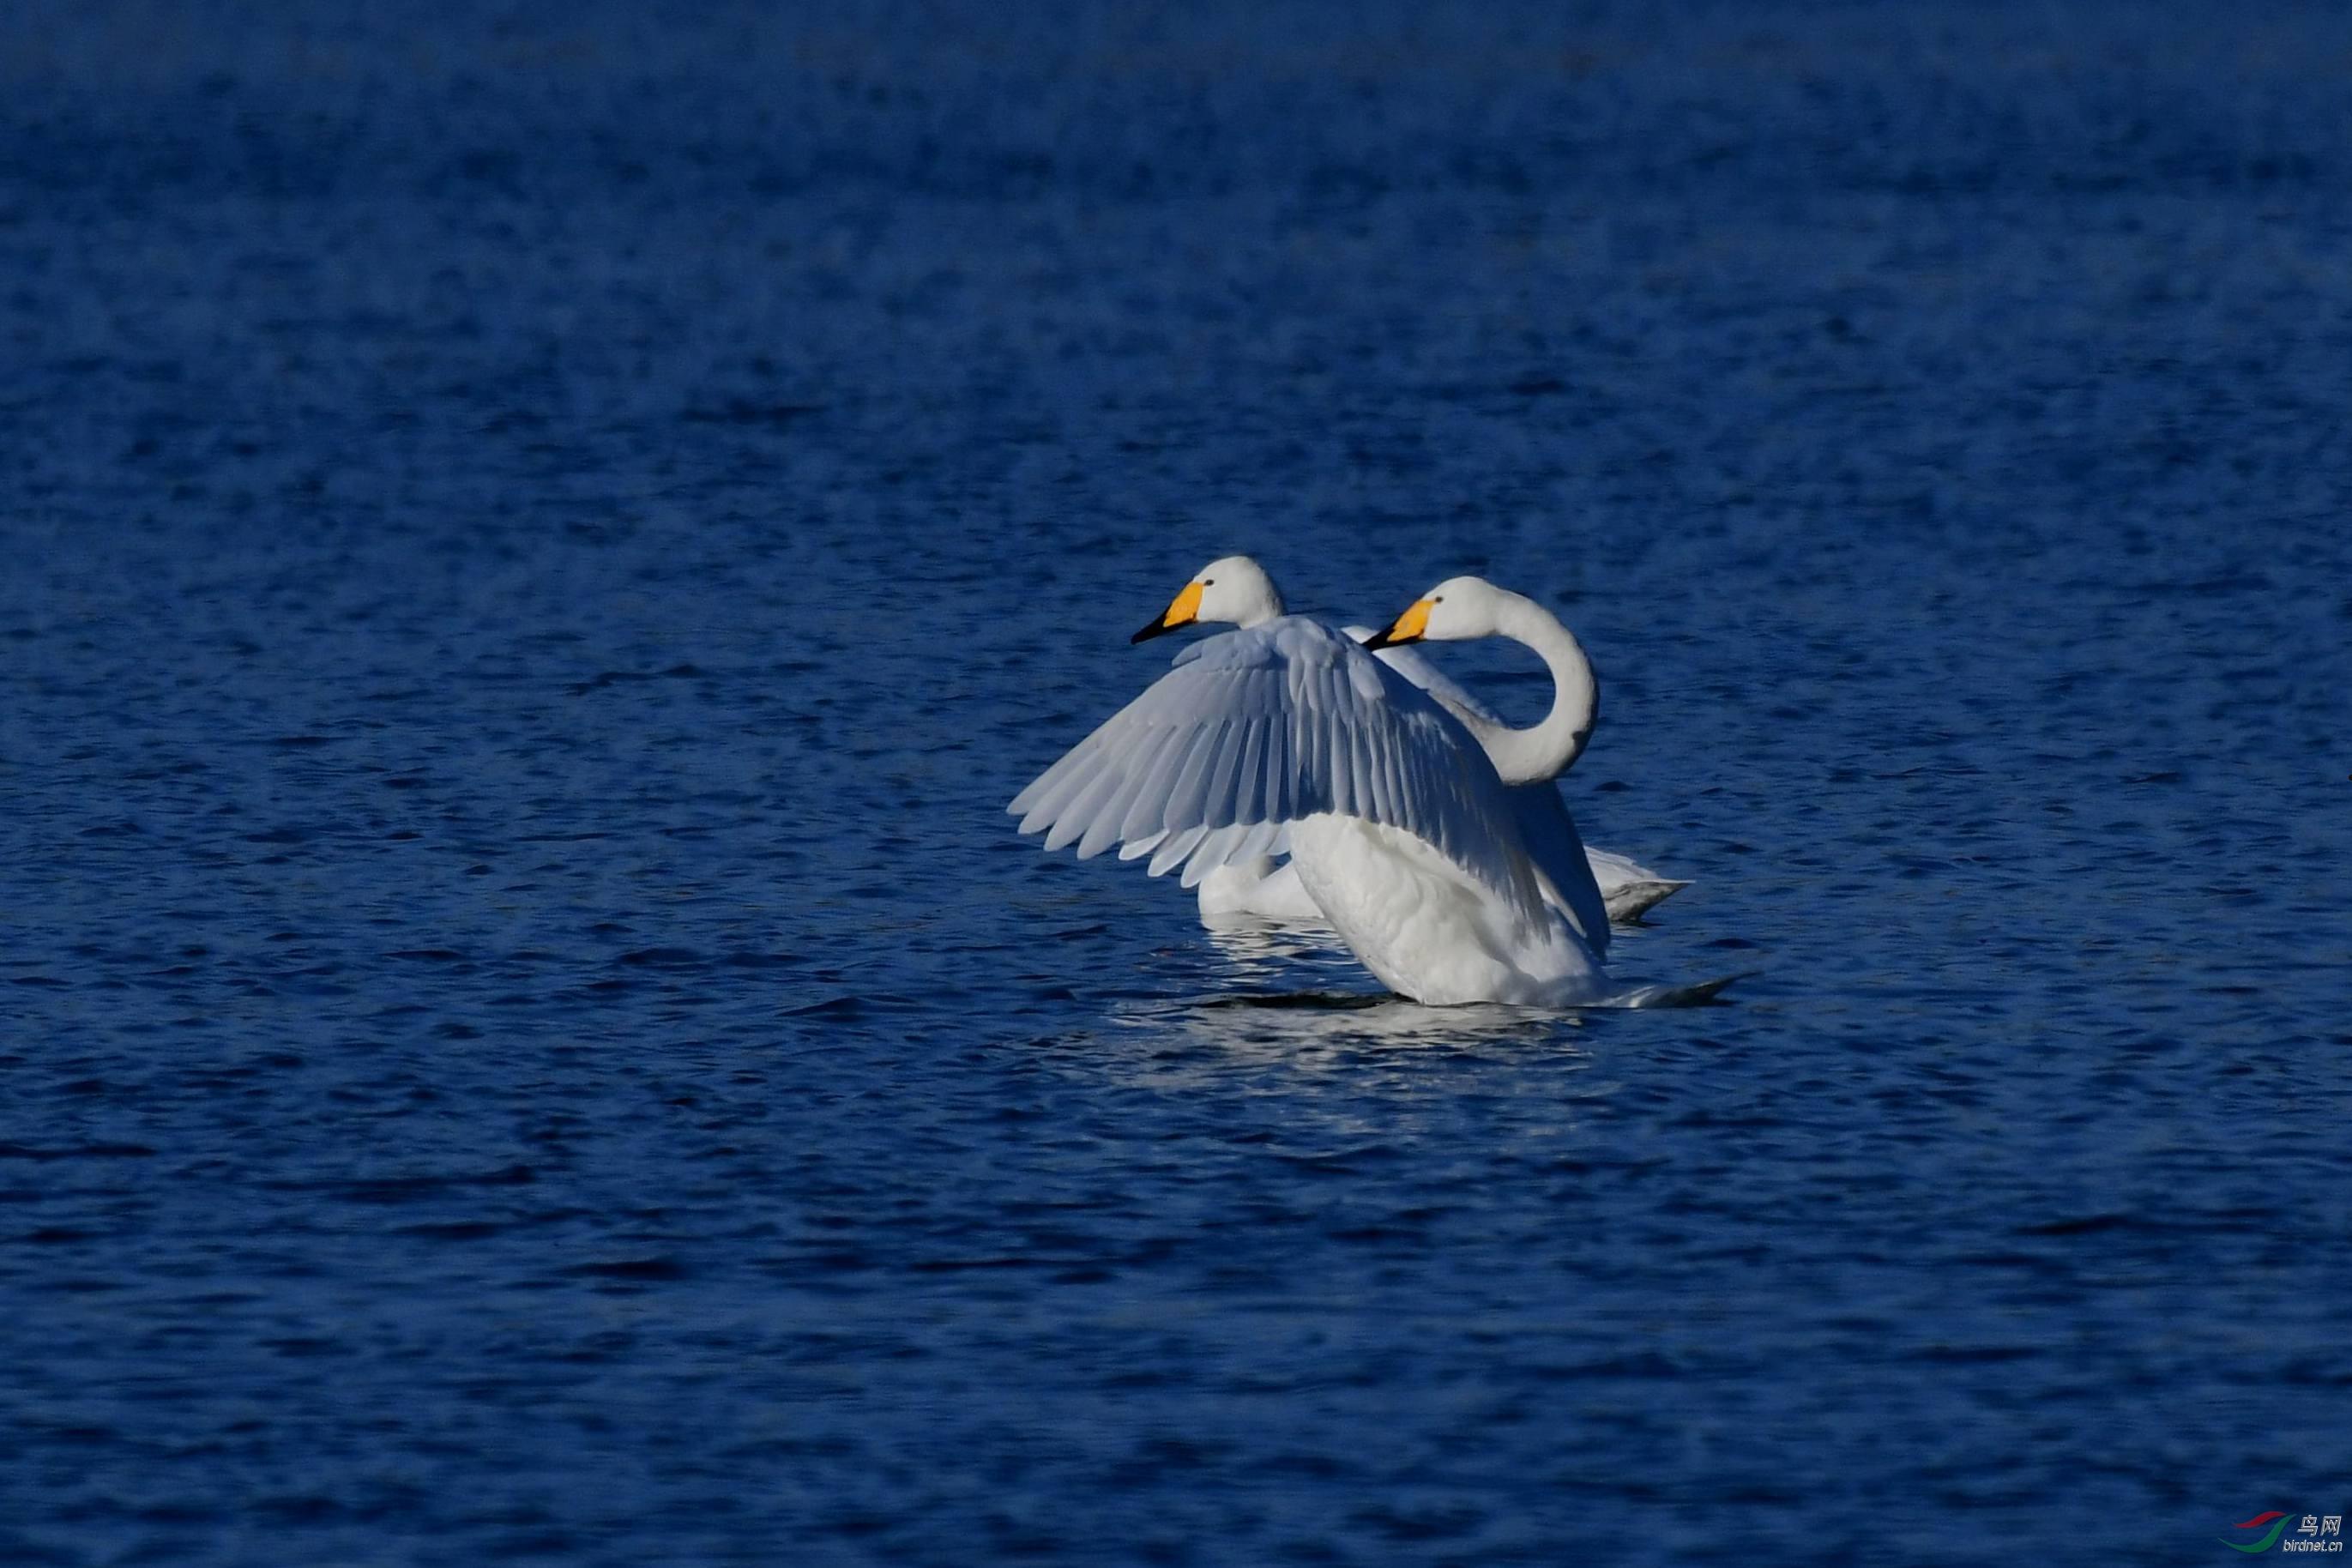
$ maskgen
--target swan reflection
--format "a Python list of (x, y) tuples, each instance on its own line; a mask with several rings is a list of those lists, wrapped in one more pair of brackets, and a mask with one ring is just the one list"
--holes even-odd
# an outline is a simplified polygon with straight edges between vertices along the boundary
[(1312, 1057), (1355, 1048), (1438, 1047), (1469, 1051), (1505, 1044), (1522, 1052), (1529, 1046), (1562, 1043), (1584, 1026), (1575, 1014), (1493, 1004), (1431, 1007), (1391, 994), (1347, 991), (1318, 984), (1328, 973), (1353, 974), (1349, 955), (1333, 934), (1237, 918), (1221, 920), (1205, 932), (1230, 971), (1232, 988), (1193, 997), (1133, 1003), (1115, 1010), (1119, 1021), (1135, 1028), (1171, 1032), (1224, 1055)]

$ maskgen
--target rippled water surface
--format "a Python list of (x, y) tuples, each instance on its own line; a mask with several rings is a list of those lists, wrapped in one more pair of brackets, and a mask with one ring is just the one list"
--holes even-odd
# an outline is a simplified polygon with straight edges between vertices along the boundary
[[(776, 7), (644, 22), (627, 8), (34, 5), (0, 21), (0, 1558), (23, 1563), (1410, 1563), (2223, 1561), (2235, 1521), (2352, 1503), (2352, 943), (2346, 645), (2352, 640), (2352, 24), (2321, 7)], [(1171, 883), (1018, 840), (1002, 803), (1165, 664), (1125, 637), (1211, 555), (1256, 552), (1306, 610), (1370, 620), (1454, 571), (1479, 570), (1559, 609), (1601, 667), (1603, 722), (1567, 790), (1589, 839), (1695, 881), (1613, 958), (1631, 984), (1755, 972), (1717, 1008), (1559, 1016), (1409, 1005), (1312, 941), (1212, 937)], [(1440, 661), (1522, 719), (1545, 701), (1531, 658), (1446, 647)]]

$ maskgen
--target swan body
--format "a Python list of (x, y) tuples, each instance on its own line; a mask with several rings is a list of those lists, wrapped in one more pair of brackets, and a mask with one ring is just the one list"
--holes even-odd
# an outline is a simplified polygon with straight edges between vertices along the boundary
[(1197, 887), (1199, 910), (1204, 923), (1215, 924), (1233, 916), (1297, 924), (1325, 924), (1326, 916), (1308, 893), (1295, 867), (1267, 854), (1219, 867), (1203, 877)]
[(1498, 1002), (1542, 1005), (1568, 1005), (1596, 998), (1605, 979), (1599, 957), (1569, 921), (1548, 909), (1549, 920), (1529, 920), (1507, 900), (1497, 900), (1433, 847), (1397, 827), (1338, 814), (1320, 814), (1293, 826), (1291, 863), (1307, 894), (1359, 958), (1390, 990), (1429, 1005)]
[[(1217, 923), (1238, 917), (1289, 924), (1324, 924), (1326, 919), (1292, 865), (1268, 855), (1219, 867), (1202, 878), (1197, 887), (1200, 911), (1205, 922)], [(1588, 846), (1584, 852), (1610, 922), (1630, 922), (1690, 883), (1686, 880), (1665, 879), (1622, 855)], [(1556, 788), (1549, 784), (1517, 785), (1513, 794), (1542, 792), (1558, 798)]]
[[(1479, 740), (1500, 771), (1507, 767), (1526, 775), (1524, 783), (1507, 778), (1528, 835), (1558, 855), (1583, 856), (1585, 874), (1559, 866), (1555, 880), (1565, 895), (1578, 899), (1586, 929), (1599, 931), (1595, 949), (1605, 956), (1609, 921), (1632, 921), (1688, 883), (1661, 877), (1621, 854), (1582, 847), (1552, 779), (1580, 756), (1597, 721), (1598, 685), (1580, 643), (1549, 614), (1517, 595), (1508, 595), (1525, 608), (1506, 610), (1526, 641), (1544, 657), (1555, 678), (1554, 712), (1530, 731), (1513, 731), (1498, 715), (1411, 647), (1394, 642), (1379, 647), (1374, 655), (1430, 695)], [(1204, 923), (1219, 924), (1238, 917), (1304, 924), (1325, 923), (1325, 915), (1293, 867), (1267, 854), (1219, 866), (1198, 882), (1199, 910)], [(1170, 607), (1130, 639), (1138, 643), (1191, 623), (1231, 622), (1247, 629), (1284, 615), (1284, 600), (1264, 568), (1248, 556), (1229, 556), (1212, 563), (1196, 574)], [(1502, 594), (1478, 579), (1462, 579), (1471, 595)], [(1361, 644), (1376, 636), (1370, 627), (1349, 626), (1346, 633)], [(1498, 622), (1494, 632), (1463, 634), (1514, 636)], [(1441, 617), (1439, 636), (1446, 635), (1451, 617)]]
[[(1590, 925), (1548, 869), (1522, 827), (1520, 816), (1486, 752), (1452, 712), (1343, 633), (1301, 616), (1279, 616), (1186, 647), (1170, 671), (1024, 788), (1011, 804), (1024, 833), (1043, 832), (1048, 851), (1073, 845), (1082, 859), (1117, 846), (1123, 859), (1149, 856), (1153, 875), (1180, 868), (1189, 886), (1220, 868), (1286, 851), (1307, 896), (1364, 965), (1398, 993), (1433, 1005), (1489, 1001), (1560, 1007), (1600, 999), (1608, 981)], [(1171, 609), (1200, 610), (1224, 584), (1195, 581)]]

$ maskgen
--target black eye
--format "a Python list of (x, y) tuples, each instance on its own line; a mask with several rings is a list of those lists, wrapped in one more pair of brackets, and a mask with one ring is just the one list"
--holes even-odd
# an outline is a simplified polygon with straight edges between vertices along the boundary
[(1203, 579), (1202, 584), (1203, 587), (1214, 585), (1214, 579)]
[(1435, 595), (1431, 602), (1433, 604), (1442, 604), (1444, 601), (1444, 595)]

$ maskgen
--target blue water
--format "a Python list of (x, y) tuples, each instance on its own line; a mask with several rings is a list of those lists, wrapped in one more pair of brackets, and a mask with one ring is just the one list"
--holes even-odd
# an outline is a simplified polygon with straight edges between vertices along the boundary
[[(791, 6), (650, 20), (620, 7), (30, 4), (0, 21), (0, 1561), (53, 1564), (1407, 1563), (2224, 1562), (2234, 1521), (2352, 1502), (2352, 21), (2333, 7), (2158, 5)], [(1213, 940), (1172, 883), (1017, 839), (1003, 802), (1164, 665), (1125, 638), (1213, 554), (1257, 552), (1304, 609), (1372, 620), (1451, 573), (1479, 570), (1559, 609), (1597, 658), (1604, 716), (1567, 790), (1589, 839), (1695, 882), (1613, 956), (1629, 984), (1753, 972), (1719, 1008), (1569, 1016), (1411, 1007), (1316, 942)], [(1445, 667), (1522, 718), (1545, 700), (1532, 658), (1448, 647)]]

